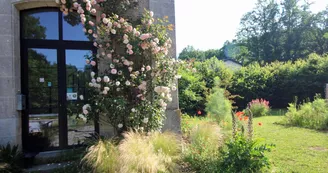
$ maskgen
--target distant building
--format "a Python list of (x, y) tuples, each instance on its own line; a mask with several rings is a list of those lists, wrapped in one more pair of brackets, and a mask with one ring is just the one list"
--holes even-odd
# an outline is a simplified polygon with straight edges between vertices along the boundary
[(226, 66), (234, 71), (239, 70), (242, 66), (242, 64), (235, 60), (231, 59), (225, 59), (223, 60)]

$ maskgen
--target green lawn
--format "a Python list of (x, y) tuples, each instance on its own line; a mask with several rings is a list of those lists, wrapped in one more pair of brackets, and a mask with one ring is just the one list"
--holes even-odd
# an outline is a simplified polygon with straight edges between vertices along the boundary
[[(255, 129), (255, 137), (265, 138), (265, 143), (272, 143), (276, 144), (276, 148), (270, 153), (266, 153), (272, 162), (272, 172), (289, 172), (320, 173), (328, 173), (328, 132), (320, 132), (313, 130), (303, 128), (293, 127), (287, 127), (275, 124), (274, 123), (281, 120), (282, 116), (267, 116), (265, 117), (255, 118), (254, 123)], [(263, 125), (261, 126), (257, 125), (260, 121)]]

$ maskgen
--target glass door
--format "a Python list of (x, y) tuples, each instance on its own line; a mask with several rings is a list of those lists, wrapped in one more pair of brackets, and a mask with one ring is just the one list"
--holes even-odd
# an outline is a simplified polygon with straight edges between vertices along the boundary
[[(83, 26), (76, 17), (71, 15), (65, 16), (60, 12), (58, 8), (41, 8), (21, 11), (20, 15), (21, 23), (21, 85), (21, 94), (26, 95), (26, 109), (22, 111), (22, 136), (23, 150), (27, 152), (38, 152), (59, 149), (64, 149), (83, 144), (85, 138), (91, 134), (99, 131), (98, 123), (86, 121), (84, 117), (79, 115), (82, 113), (82, 106), (87, 103), (87, 98), (86, 83), (90, 81), (90, 73), (91, 67), (85, 65), (85, 61), (84, 57), (96, 53), (96, 49), (93, 45), (93, 41), (83, 32)], [(79, 98), (82, 94), (84, 99)]]
[(27, 96), (28, 124), (28, 135), (27, 146), (29, 151), (42, 151), (51, 149), (59, 146), (59, 122), (58, 124), (59, 107), (58, 90), (59, 92), (58, 77), (58, 72), (57, 49), (49, 49), (29, 48), (27, 51), (27, 88), (28, 92)]
[(91, 65), (86, 65), (84, 56), (92, 56), (92, 51), (88, 50), (65, 50), (66, 63), (66, 83), (67, 115), (68, 137), (68, 145), (79, 145), (83, 143), (86, 137), (88, 137), (95, 132), (95, 125), (93, 121), (88, 121), (82, 113), (82, 106), (87, 103), (88, 98), (86, 85), (92, 80), (90, 74), (92, 70)]

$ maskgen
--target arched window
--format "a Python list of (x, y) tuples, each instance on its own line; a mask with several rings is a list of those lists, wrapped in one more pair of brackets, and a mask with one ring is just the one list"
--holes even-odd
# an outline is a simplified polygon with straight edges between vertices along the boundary
[(82, 144), (85, 137), (90, 134), (98, 131), (98, 127), (97, 123), (91, 122), (85, 122), (84, 118), (81, 114), (82, 107), (88, 97), (87, 94), (86, 83), (90, 81), (91, 66), (85, 64), (85, 57), (96, 53), (96, 49), (93, 47), (92, 42), (83, 31), (83, 27), (79, 20), (78, 15), (71, 14), (65, 17), (58, 9), (50, 8), (27, 10), (21, 12), (21, 31), (22, 93), (26, 95), (26, 108), (23, 112), (22, 122), (23, 132), (23, 149), (27, 151), (40, 151), (66, 148), (73, 145), (78, 145)]

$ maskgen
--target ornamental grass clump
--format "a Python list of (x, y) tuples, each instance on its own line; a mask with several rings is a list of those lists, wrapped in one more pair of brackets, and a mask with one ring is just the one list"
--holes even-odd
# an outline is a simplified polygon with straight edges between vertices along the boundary
[(87, 153), (83, 158), (81, 162), (82, 164), (88, 168), (91, 168), (93, 172), (97, 173), (100, 172), (113, 173), (118, 171), (120, 166), (119, 156), (119, 152), (117, 146), (116, 146), (111, 142), (112, 141), (99, 139), (99, 141), (88, 149)]
[(218, 148), (221, 146), (223, 137), (220, 128), (217, 123), (211, 122), (203, 122), (205, 123), (200, 123), (192, 128), (190, 135), (188, 137), (189, 142), (186, 146), (186, 150), (184, 154), (184, 160), (191, 165), (193, 169), (199, 172), (217, 172), (217, 165), (216, 165), (219, 152), (218, 153)]
[(252, 111), (254, 117), (258, 117), (267, 115), (269, 113), (270, 109), (269, 105), (269, 101), (267, 101), (264, 99), (256, 99), (249, 102), (248, 106), (251, 111)]
[(124, 138), (125, 137), (119, 146), (120, 156), (119, 158), (121, 167), (119, 172), (123, 173), (138, 172), (150, 173), (167, 172), (177, 172), (177, 161), (179, 157), (181, 150), (180, 142), (175, 134), (168, 132), (161, 133), (157, 132), (152, 133), (145, 135), (141, 133), (135, 132), (128, 132), (124, 134)]
[(159, 133), (161, 132), (143, 133), (130, 131), (123, 134), (124, 138), (118, 145), (115, 141), (101, 139), (89, 148), (87, 153), (83, 158), (81, 162), (84, 168), (96, 173), (129, 173), (133, 172), (152, 173), (164, 172), (173, 173), (177, 172), (178, 167), (177, 163), (180, 159), (181, 149), (180, 140), (176, 134), (169, 132)]

